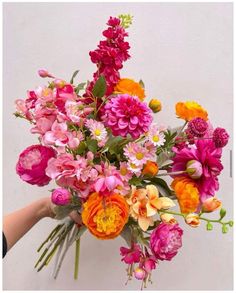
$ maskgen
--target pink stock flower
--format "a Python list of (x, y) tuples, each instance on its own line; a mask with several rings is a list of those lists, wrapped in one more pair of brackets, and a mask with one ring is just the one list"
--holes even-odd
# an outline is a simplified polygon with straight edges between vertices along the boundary
[(94, 190), (98, 193), (102, 194), (104, 196), (108, 196), (117, 191), (117, 192), (121, 192), (124, 186), (120, 173), (116, 168), (115, 166), (112, 166), (102, 162), (101, 165), (96, 165), (95, 167), (99, 173), (99, 175), (94, 184)]
[(65, 107), (66, 113), (69, 118), (72, 122), (79, 123), (88, 115), (95, 110), (91, 107), (86, 107), (86, 105), (80, 101), (69, 100), (65, 102)]
[(35, 133), (43, 135), (47, 132), (50, 131), (53, 124), (57, 116), (51, 115), (49, 116), (42, 117), (36, 120), (36, 126), (31, 129), (31, 133)]
[(129, 134), (135, 139), (139, 138), (143, 133), (147, 132), (150, 125), (152, 121), (151, 111), (145, 103), (140, 101), (137, 97), (134, 97), (127, 94), (122, 94), (114, 96), (105, 106), (104, 109), (104, 113), (102, 117), (104, 124), (112, 130), (113, 135), (125, 137)]
[(32, 145), (24, 150), (20, 155), (16, 167), (16, 171), (17, 173), (23, 181), (25, 181), (30, 184), (35, 185), (41, 186), (46, 185), (50, 182), (51, 178), (47, 176), (45, 172), (48, 162), (50, 159), (55, 157), (55, 152), (52, 148), (39, 145)]
[(177, 253), (179, 249), (182, 245), (182, 237), (183, 231), (179, 226), (178, 224), (172, 224), (162, 223), (158, 225), (158, 227), (153, 230), (151, 235), (150, 238), (150, 247), (155, 257), (160, 260), (166, 260), (170, 261)]
[(120, 254), (124, 257), (120, 260), (122, 261), (126, 263), (126, 264), (130, 264), (137, 263), (139, 262), (142, 254), (141, 246), (135, 243), (134, 243), (131, 248), (121, 247), (120, 248)]
[(219, 127), (215, 129), (213, 133), (213, 141), (215, 145), (217, 148), (221, 148), (227, 145), (229, 139), (229, 135), (224, 128), (221, 128)]
[(174, 172), (187, 170), (186, 169), (188, 162), (194, 160), (199, 162), (202, 166), (202, 174), (199, 179), (194, 180), (198, 187), (200, 194), (200, 198), (202, 202), (215, 194), (215, 191), (219, 189), (219, 185), (217, 176), (219, 175), (223, 168), (223, 166), (221, 163), (221, 158), (222, 148), (216, 148), (212, 140), (197, 140), (196, 146), (190, 147), (185, 147), (180, 150), (173, 148), (173, 150), (176, 154), (173, 159), (173, 164), (172, 171)]
[(97, 49), (89, 53), (92, 62), (97, 65), (98, 69), (93, 76), (93, 80), (87, 89), (90, 93), (98, 77), (101, 75), (105, 76), (107, 87), (106, 95), (110, 95), (113, 91), (114, 87), (120, 78), (119, 70), (123, 67), (123, 63), (130, 57), (128, 51), (130, 47), (128, 42), (124, 42), (124, 38), (129, 35), (121, 25), (120, 19), (116, 18), (110, 18), (107, 24), (108, 24), (109, 28), (104, 31), (102, 35), (106, 37), (106, 40), (100, 42)]
[(56, 205), (63, 206), (68, 205), (71, 201), (71, 197), (72, 197), (70, 192), (66, 189), (62, 188), (58, 188), (52, 191), (51, 199), (52, 203)]
[(70, 84), (66, 84), (62, 83), (62, 86), (58, 81), (58, 84), (56, 84), (55, 95), (56, 99), (54, 104), (55, 104), (57, 108), (61, 113), (66, 114), (66, 110), (65, 105), (69, 100), (73, 101), (77, 99), (77, 96), (72, 85)]

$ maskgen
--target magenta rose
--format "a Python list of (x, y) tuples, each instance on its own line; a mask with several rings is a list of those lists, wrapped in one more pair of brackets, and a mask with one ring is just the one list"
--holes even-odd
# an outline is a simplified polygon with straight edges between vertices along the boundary
[(154, 255), (157, 259), (164, 260), (170, 260), (177, 254), (178, 250), (182, 245), (182, 237), (183, 231), (179, 226), (178, 224), (172, 224), (162, 223), (155, 229), (154, 229), (151, 235), (150, 240), (150, 247)]
[(40, 145), (32, 145), (24, 150), (20, 155), (16, 167), (16, 171), (17, 173), (23, 181), (25, 181), (30, 184), (35, 185), (42, 186), (46, 185), (50, 182), (51, 178), (46, 175), (45, 171), (47, 167), (47, 164), (50, 158), (55, 157), (55, 152), (53, 148)]
[(71, 201), (71, 194), (67, 189), (61, 188), (57, 188), (52, 192), (51, 199), (52, 203), (54, 203), (56, 205), (63, 206), (68, 205)]

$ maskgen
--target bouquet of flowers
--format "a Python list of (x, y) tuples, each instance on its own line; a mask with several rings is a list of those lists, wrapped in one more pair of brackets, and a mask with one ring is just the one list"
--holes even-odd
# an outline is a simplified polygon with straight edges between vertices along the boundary
[[(51, 190), (51, 199), (56, 218), (60, 221), (37, 251), (42, 253), (35, 266), (39, 271), (46, 266), (55, 254), (54, 278), (56, 278), (69, 247), (74, 243), (76, 248), (74, 277), (77, 278), (78, 272), (80, 240), (83, 234), (87, 230), (98, 239), (105, 240), (121, 236), (125, 239), (127, 246), (120, 248), (121, 259), (127, 266), (128, 279), (134, 277), (142, 282), (142, 289), (151, 279), (151, 274), (160, 261), (170, 261), (178, 252), (182, 245), (183, 230), (178, 223), (178, 217), (182, 217), (188, 226), (197, 227), (205, 222), (207, 231), (213, 230), (213, 224), (221, 224), (223, 234), (233, 225), (233, 221), (223, 221), (227, 211), (221, 207), (221, 201), (214, 195), (219, 188), (218, 178), (223, 168), (221, 161), (222, 149), (227, 144), (229, 136), (226, 130), (220, 127), (214, 128), (209, 119), (207, 111), (195, 101), (180, 101), (175, 106), (177, 118), (183, 120), (182, 127), (172, 128), (157, 124), (153, 121), (153, 113), (158, 113), (162, 108), (160, 100), (152, 99), (148, 105), (145, 101), (146, 96), (143, 80), (137, 82), (129, 78), (122, 78), (119, 72), (126, 60), (130, 58), (129, 51), (129, 43), (125, 40), (128, 35), (127, 30), (132, 22), (131, 15), (121, 15), (117, 17), (110, 17), (107, 23), (108, 28), (102, 32), (104, 38), (95, 50), (89, 53), (92, 62), (96, 64), (96, 70), (91, 81), (75, 83), (76, 71), (69, 82), (55, 77), (46, 70), (39, 70), (40, 77), (50, 79), (48, 84), (27, 92), (27, 98), (16, 100), (16, 116), (27, 120), (32, 124), (31, 133), (38, 135), (39, 143), (28, 147), (20, 155), (16, 167), (17, 174), (27, 183), (39, 186), (43, 186), (54, 180), (58, 187)], [(75, 223), (69, 216), (72, 211), (76, 211), (81, 218), (81, 224)], [(206, 215), (218, 209), (220, 215), (215, 219), (209, 219)], [(166, 175), (171, 181), (170, 185), (163, 179)]]

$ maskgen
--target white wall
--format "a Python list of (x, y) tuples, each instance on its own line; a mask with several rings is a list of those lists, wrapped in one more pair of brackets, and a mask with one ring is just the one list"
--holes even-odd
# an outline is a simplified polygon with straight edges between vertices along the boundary
[[(43, 81), (36, 74), (38, 68), (46, 68), (55, 75), (68, 80), (74, 70), (80, 69), (80, 81), (90, 79), (95, 67), (90, 61), (88, 52), (96, 47), (109, 16), (124, 13), (130, 13), (135, 16), (133, 26), (129, 29), (132, 59), (127, 62), (122, 72), (122, 77), (142, 78), (145, 82), (148, 99), (156, 97), (163, 101), (163, 111), (157, 115), (157, 121), (176, 126), (183, 122), (175, 118), (174, 105), (179, 100), (195, 99), (208, 110), (210, 118), (214, 125), (225, 127), (231, 135), (231, 141), (224, 150), (223, 161), (225, 168), (220, 178), (221, 187), (217, 196), (222, 199), (228, 212), (228, 217), (232, 219), (233, 184), (229, 168), (229, 152), (232, 147), (232, 114), (233, 104), (232, 71), (232, 4), (228, 3), (98, 3), (26, 3), (4, 3), (4, 70), (3, 74), (4, 98), (3, 104), (4, 132), (4, 176), (3, 213), (7, 214), (42, 196), (49, 195), (50, 187), (39, 188), (25, 184), (15, 173), (15, 164), (19, 154), (23, 149), (37, 141), (36, 137), (29, 133), (30, 126), (25, 122), (13, 116), (15, 98), (24, 98), (27, 89), (32, 89)], [(33, 269), (37, 256), (36, 249), (55, 224), (53, 220), (42, 220), (9, 252), (3, 262), (3, 286), (5, 290), (107, 290), (136, 290), (140, 288), (139, 281), (132, 281), (125, 287), (126, 276), (125, 265), (120, 262), (119, 247), (124, 244), (121, 238), (111, 241), (98, 241), (87, 233), (82, 241), (79, 278), (77, 282), (73, 280), (73, 249), (69, 252), (57, 281), (52, 279), (50, 266), (39, 274)], [(161, 263), (153, 275), (153, 286), (148, 286), (150, 290), (227, 290), (233, 289), (233, 230), (223, 236), (219, 227), (214, 227), (214, 231), (206, 233), (204, 225), (197, 229), (192, 229), (180, 222), (185, 229), (182, 249), (173, 261)]]

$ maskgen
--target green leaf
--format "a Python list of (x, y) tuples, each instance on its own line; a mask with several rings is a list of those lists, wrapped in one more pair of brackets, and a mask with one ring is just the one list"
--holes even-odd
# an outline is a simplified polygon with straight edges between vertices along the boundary
[(96, 82), (93, 88), (92, 92), (95, 97), (101, 98), (105, 95), (106, 91), (106, 81), (104, 76), (102, 75), (101, 75)]
[(74, 79), (78, 73), (79, 71), (80, 70), (76, 70), (73, 74), (71, 78), (70, 83), (73, 84), (74, 80)]
[(145, 89), (145, 85), (143, 81), (140, 79), (139, 84), (143, 89)]
[(81, 142), (80, 143), (77, 149), (76, 150), (76, 154), (80, 155), (83, 154), (87, 147), (86, 143), (83, 141)]
[(213, 230), (213, 225), (209, 222), (207, 222), (206, 229), (209, 231)]
[(159, 168), (163, 168), (162, 167), (172, 163), (172, 160), (169, 159), (173, 156), (172, 153), (169, 153), (165, 151), (161, 153), (160, 153), (157, 158), (157, 163)]
[(98, 142), (96, 140), (89, 138), (87, 138), (87, 144), (88, 148), (91, 152), (96, 153), (98, 148)]
[(86, 84), (85, 82), (83, 83), (78, 84), (76, 88), (75, 89), (76, 94), (78, 94), (80, 90), (83, 90)]
[(142, 186), (141, 181), (143, 180), (141, 178), (134, 176), (136, 177), (132, 177), (129, 181), (129, 184), (132, 185), (138, 186)]
[(222, 208), (221, 207), (220, 214), (220, 220), (224, 218), (226, 214), (226, 210)]

